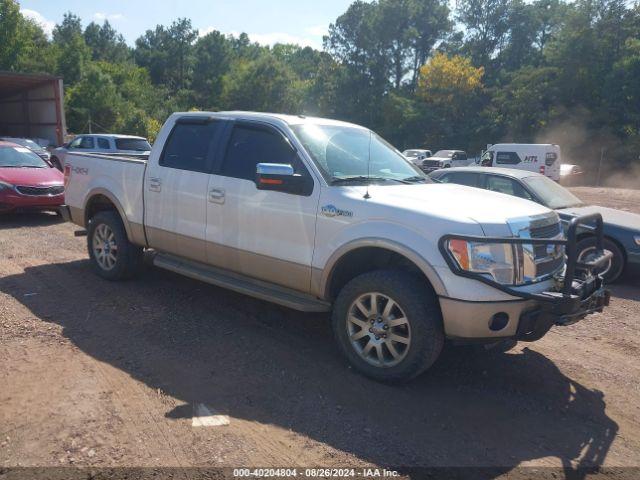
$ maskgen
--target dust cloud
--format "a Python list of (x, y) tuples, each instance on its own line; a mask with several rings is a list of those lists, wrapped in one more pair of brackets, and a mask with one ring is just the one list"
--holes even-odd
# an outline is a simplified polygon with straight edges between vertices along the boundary
[(535, 137), (535, 143), (550, 143), (560, 145), (562, 154), (562, 163), (579, 165), (584, 171), (583, 178), (578, 182), (583, 185), (615, 187), (616, 188), (640, 189), (640, 150), (629, 155), (629, 145), (625, 146), (618, 137), (605, 128), (595, 130), (589, 125), (590, 115), (587, 110), (578, 109), (562, 115), (562, 119), (552, 123)]

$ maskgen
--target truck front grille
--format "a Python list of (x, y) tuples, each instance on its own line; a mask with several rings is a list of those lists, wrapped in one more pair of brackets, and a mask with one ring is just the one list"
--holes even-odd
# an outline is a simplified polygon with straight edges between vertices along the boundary
[(554, 238), (558, 236), (561, 232), (561, 223), (555, 223), (544, 226), (537, 227), (533, 221), (530, 228), (530, 238)]
[(64, 193), (64, 186), (60, 185), (60, 186), (39, 187), (25, 186), (17, 186), (16, 189), (20, 194), (31, 196), (52, 196), (59, 195)]
[(423, 167), (426, 168), (440, 167), (440, 162), (437, 160), (424, 160), (422, 164)]
[[(565, 262), (564, 246), (548, 244), (535, 245), (531, 244), (523, 244), (520, 251), (519, 260), (519, 268), (522, 278), (527, 282), (536, 282), (546, 279), (563, 268)], [(515, 237), (529, 239), (562, 239), (563, 231), (558, 217), (555, 213), (535, 217), (516, 219), (508, 222)]]

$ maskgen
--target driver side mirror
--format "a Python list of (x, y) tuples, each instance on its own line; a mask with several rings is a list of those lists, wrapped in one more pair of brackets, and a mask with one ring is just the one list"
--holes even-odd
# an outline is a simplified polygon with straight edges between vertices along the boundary
[(258, 190), (268, 190), (301, 195), (308, 196), (313, 192), (313, 182), (310, 177), (296, 174), (293, 167), (288, 164), (258, 163), (256, 171), (256, 178), (255, 182)]

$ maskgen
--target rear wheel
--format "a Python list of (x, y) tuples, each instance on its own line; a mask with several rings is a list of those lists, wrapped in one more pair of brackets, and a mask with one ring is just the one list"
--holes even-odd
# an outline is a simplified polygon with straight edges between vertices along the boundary
[(336, 340), (347, 359), (358, 371), (371, 378), (385, 382), (398, 382), (410, 380), (431, 366), (439, 356), (444, 342), (441, 314), (435, 296), (418, 276), (400, 270), (381, 270), (360, 275), (347, 284), (339, 294), (334, 306), (332, 323)]
[[(603, 278), (606, 283), (614, 283), (620, 277), (623, 272), (625, 264), (625, 260), (624, 255), (618, 245), (605, 237), (603, 244), (604, 250), (612, 253), (613, 257), (604, 268), (598, 272)], [(596, 249), (596, 239), (592, 237), (581, 240), (577, 245), (578, 261), (587, 261), (595, 255)]]
[(119, 280), (129, 278), (135, 275), (142, 266), (143, 254), (142, 248), (134, 245), (128, 240), (124, 226), (118, 214), (112, 211), (98, 212), (89, 222), (87, 239), (89, 255), (95, 272), (100, 276), (109, 280)]

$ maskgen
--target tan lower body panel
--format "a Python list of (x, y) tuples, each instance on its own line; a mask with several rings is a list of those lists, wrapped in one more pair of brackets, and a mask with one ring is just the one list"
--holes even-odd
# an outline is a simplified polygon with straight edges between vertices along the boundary
[(228, 270), (237, 272), (247, 276), (290, 288), (305, 293), (310, 293), (311, 266), (299, 264), (222, 245), (209, 243), (207, 263)]
[[(440, 301), (445, 333), (450, 338), (496, 338), (511, 337), (516, 334), (521, 314), (535, 306), (537, 302), (528, 300), (508, 302), (470, 302), (440, 297)], [(499, 331), (493, 331), (488, 327), (493, 315), (501, 312), (505, 313), (510, 317), (507, 325)]]
[(75, 224), (82, 227), (86, 227), (85, 222), (84, 214), (84, 210), (80, 208), (74, 207), (69, 206), (69, 212), (71, 217), (71, 221)]
[(151, 248), (187, 259), (196, 261), (289, 288), (305, 293), (309, 293), (310, 287), (311, 267), (234, 248), (218, 244), (211, 243), (166, 231), (147, 227), (147, 233), (149, 244)]

